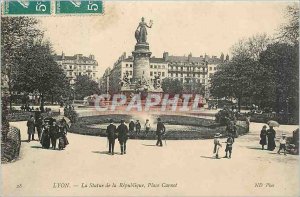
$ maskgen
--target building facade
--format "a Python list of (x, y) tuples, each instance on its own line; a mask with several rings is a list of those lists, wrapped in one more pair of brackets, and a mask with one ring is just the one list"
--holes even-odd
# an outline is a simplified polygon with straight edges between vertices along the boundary
[(55, 60), (61, 67), (64, 71), (66, 75), (69, 80), (75, 80), (77, 76), (85, 75), (91, 78), (92, 80), (97, 81), (99, 79), (97, 75), (98, 71), (98, 63), (95, 59), (94, 55), (89, 55), (89, 57), (84, 56), (81, 54), (77, 54), (73, 56), (66, 56), (63, 51), (61, 55), (57, 55), (55, 56)]
[[(209, 98), (209, 93), (208, 88), (210, 84), (210, 79), (213, 75), (218, 69), (218, 65), (229, 59), (228, 54), (225, 61), (223, 53), (219, 59), (216, 55), (211, 57), (207, 55), (195, 57), (193, 57), (191, 53), (187, 56), (171, 56), (168, 52), (164, 52), (162, 58), (151, 57), (150, 60), (150, 69), (149, 69), (151, 81), (155, 79), (155, 77), (160, 76), (161, 80), (167, 78), (176, 79), (180, 81), (184, 84), (199, 84), (199, 83), (205, 87), (205, 96)], [(127, 76), (130, 81), (132, 81), (133, 71), (133, 56), (126, 56), (126, 53), (123, 53), (115, 63), (112, 69), (107, 69), (103, 75), (100, 81), (101, 89), (106, 90), (110, 93), (121, 93), (122, 80)]]

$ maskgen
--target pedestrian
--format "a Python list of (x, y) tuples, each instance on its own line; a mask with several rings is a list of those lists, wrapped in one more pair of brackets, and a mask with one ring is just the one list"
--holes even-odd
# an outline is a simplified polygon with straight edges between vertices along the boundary
[(39, 140), (41, 140), (41, 136), (43, 124), (43, 119), (41, 116), (37, 118), (35, 126), (36, 126), (36, 128), (38, 135)]
[[(225, 153), (226, 153), (225, 157), (223, 158), (228, 158), (230, 159), (231, 158), (232, 150), (232, 146), (234, 142), (232, 135), (233, 134), (229, 134), (227, 139), (225, 143), (226, 143)], [(229, 153), (229, 158), (228, 156), (228, 151)]]
[(260, 143), (262, 146), (262, 150), (264, 150), (264, 146), (267, 145), (267, 127), (268, 126), (264, 125), (261, 131), (260, 136)]
[(129, 124), (129, 131), (132, 135), (134, 133), (135, 125), (134, 121), (132, 119)]
[(49, 149), (50, 145), (50, 136), (49, 125), (47, 121), (43, 126), (43, 128), (40, 142), (43, 148), (48, 149)]
[(109, 149), (108, 153), (112, 155), (114, 155), (114, 150), (115, 140), (117, 136), (116, 132), (117, 130), (117, 129), (113, 122), (113, 119), (110, 119), (110, 124), (108, 125), (106, 130), (108, 142), (109, 142)]
[(250, 122), (251, 118), (249, 114), (246, 118), (246, 122), (247, 128), (246, 127), (248, 133), (250, 130)]
[(139, 120), (136, 120), (135, 127), (136, 131), (136, 135), (140, 133), (141, 128), (141, 124), (140, 124)]
[(280, 152), (283, 148), (284, 152), (284, 155), (286, 155), (286, 135), (284, 134), (282, 134), (282, 138), (280, 140), (280, 145), (279, 149), (277, 153), (280, 154)]
[(162, 137), (165, 133), (166, 130), (164, 124), (162, 123), (160, 117), (159, 119), (158, 117), (157, 122), (158, 120), (157, 125), (156, 133), (157, 137), (157, 141), (156, 146), (161, 146), (162, 148), (163, 144), (162, 141)]
[(146, 136), (150, 130), (151, 125), (150, 124), (149, 119), (146, 119), (146, 122), (144, 126), (145, 128), (145, 130)]
[(27, 121), (27, 125), (28, 131), (27, 129), (28, 137), (28, 142), (30, 142), (30, 140), (36, 140), (34, 139), (35, 127), (35, 121), (33, 115), (31, 115), (29, 120)]
[(216, 158), (218, 159), (219, 157), (219, 153), (218, 155), (219, 150), (222, 146), (220, 142), (220, 139), (218, 139), (222, 136), (221, 135), (220, 133), (216, 133), (214, 137), (214, 146), (213, 153), (214, 153)]
[(50, 125), (50, 129), (48, 130), (50, 130), (49, 135), (51, 140), (52, 148), (54, 151), (56, 148), (56, 143), (59, 130), (59, 128), (57, 124), (56, 125), (56, 120), (53, 120), (52, 125)]
[(66, 138), (66, 133), (64, 128), (63, 125), (60, 125), (59, 128), (57, 135), (58, 142), (59, 142), (58, 146), (59, 150), (63, 150), (66, 146), (68, 143), (67, 139)]
[(125, 124), (125, 121), (122, 119), (120, 124), (117, 129), (118, 136), (118, 140), (120, 144), (121, 151), (121, 155), (126, 154), (126, 144), (128, 137), (128, 128)]
[(268, 144), (267, 143), (268, 150), (272, 151), (274, 150), (276, 146), (275, 141), (276, 136), (276, 132), (273, 128), (273, 126), (268, 126), (271, 127), (267, 130), (267, 134)]

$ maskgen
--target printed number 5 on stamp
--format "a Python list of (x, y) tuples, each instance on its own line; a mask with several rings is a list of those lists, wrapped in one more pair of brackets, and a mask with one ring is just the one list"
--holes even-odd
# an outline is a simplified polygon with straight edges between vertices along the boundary
[(51, 15), (51, 1), (49, 0), (34, 1), (32, 0), (7, 0), (3, 2), (3, 14), (6, 15)]
[(103, 2), (100, 0), (89, 1), (85, 0), (56, 0), (56, 14), (102, 14), (103, 12)]

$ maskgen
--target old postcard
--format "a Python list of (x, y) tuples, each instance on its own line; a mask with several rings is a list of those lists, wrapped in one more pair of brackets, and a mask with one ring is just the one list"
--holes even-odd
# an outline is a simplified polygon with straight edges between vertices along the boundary
[(1, 0), (1, 196), (210, 196), (299, 196), (299, 1), (133, 1), (71, 0)]

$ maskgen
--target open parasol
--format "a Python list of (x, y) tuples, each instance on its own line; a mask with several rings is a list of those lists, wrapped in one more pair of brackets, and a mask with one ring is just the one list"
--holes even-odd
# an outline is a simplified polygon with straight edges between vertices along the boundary
[(267, 122), (268, 125), (272, 127), (279, 127), (280, 125), (277, 121), (271, 120)]
[(71, 123), (69, 118), (65, 117), (66, 116), (58, 115), (60, 116), (51, 117), (57, 121), (60, 121), (64, 118), (67, 124), (70, 125), (70, 123)]

